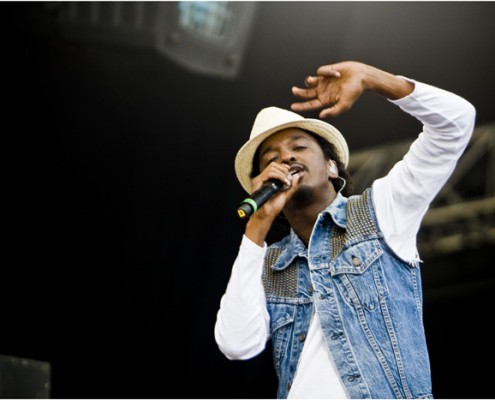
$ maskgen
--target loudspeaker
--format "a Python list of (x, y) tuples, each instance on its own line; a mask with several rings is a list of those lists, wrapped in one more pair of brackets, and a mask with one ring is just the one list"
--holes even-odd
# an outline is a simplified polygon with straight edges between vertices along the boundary
[(7, 398), (11, 399), (16, 398), (30, 399), (39, 398), (44, 399), (50, 397), (50, 380), (51, 368), (49, 363), (41, 361), (7, 355), (0, 355), (0, 398)]

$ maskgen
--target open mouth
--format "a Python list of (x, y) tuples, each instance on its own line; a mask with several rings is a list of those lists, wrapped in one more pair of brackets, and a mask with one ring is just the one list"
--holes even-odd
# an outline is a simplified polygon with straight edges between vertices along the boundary
[(291, 175), (294, 175), (303, 171), (304, 171), (304, 167), (302, 165), (298, 164), (293, 164), (292, 166), (291, 164), (289, 171)]

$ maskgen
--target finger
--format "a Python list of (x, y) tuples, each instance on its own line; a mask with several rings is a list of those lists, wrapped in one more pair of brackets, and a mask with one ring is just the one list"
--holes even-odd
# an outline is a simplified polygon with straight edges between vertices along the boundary
[(289, 165), (288, 165), (284, 163), (280, 163), (273, 161), (266, 166), (266, 171), (270, 173), (272, 171), (277, 171), (283, 174), (289, 174), (290, 169)]
[(332, 106), (324, 109), (320, 112), (319, 116), (321, 119), (332, 118), (337, 116), (347, 111), (351, 108), (352, 104), (352, 103), (347, 102), (343, 101), (339, 101)]
[(286, 185), (290, 186), (292, 181), (292, 176), (289, 171), (289, 166), (285, 164), (282, 164), (287, 168), (285, 168), (281, 170), (274, 171), (273, 175), (272, 176), (273, 179), (277, 179), (284, 183)]
[(290, 168), (287, 164), (281, 163), (271, 162), (262, 172), (257, 178), (258, 183), (260, 186), (265, 182), (270, 179), (278, 179), (285, 184), (290, 185), (292, 177), (290, 173)]
[(338, 115), (338, 107), (336, 106), (331, 106), (333, 107), (326, 108), (321, 111), (319, 115), (319, 118), (322, 119), (326, 119), (334, 117)]
[(328, 77), (333, 77), (337, 78), (341, 76), (340, 72), (335, 69), (334, 68), (332, 65), (326, 65), (319, 68), (318, 67), (317, 74), (320, 75)]
[(291, 104), (291, 109), (296, 112), (301, 111), (314, 110), (323, 107), (323, 105), (319, 99), (315, 99), (304, 102), (296, 102)]
[(292, 86), (292, 93), (296, 96), (302, 98), (308, 99), (309, 98), (313, 98), (317, 96), (317, 93), (315, 89), (307, 89), (299, 88), (294, 86), (293, 88)]
[(312, 87), (316, 86), (318, 82), (318, 78), (313, 76), (307, 76), (304, 81), (306, 87)]

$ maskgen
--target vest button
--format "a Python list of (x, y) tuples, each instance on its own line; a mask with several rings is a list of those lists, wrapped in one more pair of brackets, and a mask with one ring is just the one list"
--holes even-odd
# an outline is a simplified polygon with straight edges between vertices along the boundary
[(301, 342), (305, 340), (306, 339), (306, 335), (303, 333), (302, 332), (299, 336), (299, 339)]
[(357, 267), (361, 265), (361, 260), (357, 257), (353, 257), (352, 261), (353, 265)]

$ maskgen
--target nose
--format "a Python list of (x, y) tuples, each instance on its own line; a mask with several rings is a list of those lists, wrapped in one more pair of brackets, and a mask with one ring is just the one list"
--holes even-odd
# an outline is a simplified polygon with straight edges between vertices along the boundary
[(281, 153), (281, 157), (282, 163), (288, 164), (289, 165), (295, 162), (296, 160), (295, 154), (292, 151), (288, 150), (283, 150)]

